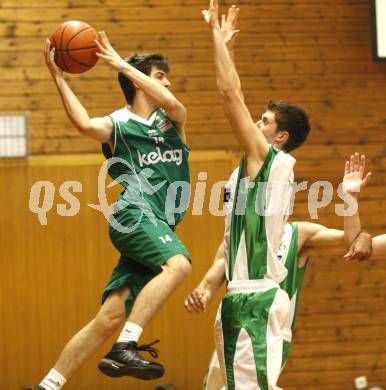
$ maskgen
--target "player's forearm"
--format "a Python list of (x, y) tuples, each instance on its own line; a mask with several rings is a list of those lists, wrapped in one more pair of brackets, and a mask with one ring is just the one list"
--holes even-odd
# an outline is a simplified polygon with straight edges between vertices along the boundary
[(86, 110), (69, 86), (63, 77), (55, 77), (54, 80), (62, 100), (64, 107), (69, 118), (76, 128), (82, 133), (86, 132), (89, 126), (90, 122), (90, 118)]
[[(235, 62), (234, 49), (232, 46), (230, 49), (229, 47), (229, 52), (231, 56), (234, 66), (234, 67), (237, 73), (236, 63)], [(244, 94), (241, 88), (241, 86), (239, 92), (239, 93), (243, 101), (245, 100)]]
[(233, 54), (227, 47), (221, 35), (221, 30), (217, 27), (213, 27), (212, 32), (214, 47), (214, 55), (216, 74), (216, 79), (218, 88), (221, 94), (226, 94), (230, 92), (237, 92), (241, 93), (241, 85), (240, 80), (235, 67), (233, 60)]
[(236, 66), (234, 60), (234, 45), (232, 44), (228, 45), (227, 44), (227, 49), (231, 58), (232, 61), (235, 68), (236, 70)]
[[(266, 138), (261, 131), (257, 131), (257, 128), (244, 101), (240, 80), (229, 51), (224, 41), (219, 28), (212, 27), (212, 32), (214, 44), (214, 52), (216, 75), (218, 89), (222, 97), (222, 101), (225, 113), (236, 136), (250, 163), (248, 165), (252, 167), (257, 166), (266, 158), (269, 148)], [(251, 169), (253, 178), (255, 175), (255, 169)], [(260, 168), (256, 167), (256, 172)]]
[[(227, 48), (232, 60), (234, 68), (236, 72), (238, 75), (235, 61), (234, 46), (233, 44), (229, 44), (228, 46), (227, 44)], [(242, 91), (241, 86), (240, 87), (239, 93), (242, 98), (243, 101), (244, 99), (244, 95)]]
[[(344, 235), (345, 241), (348, 246), (350, 246), (357, 237), (361, 230), (361, 225), (358, 207), (358, 203), (356, 205), (356, 212), (352, 215), (346, 215), (344, 217)], [(358, 202), (355, 198), (356, 204)]]
[(225, 266), (224, 259), (217, 259), (213, 264), (200, 283), (199, 286), (211, 292), (211, 297), (213, 297), (225, 280)]
[(126, 63), (123, 67), (122, 73), (132, 81), (142, 90), (152, 98), (159, 106), (163, 108), (167, 111), (173, 111), (177, 105), (182, 105), (169, 90), (154, 80), (150, 77), (146, 75), (132, 66)]
[(214, 294), (221, 286), (225, 279), (225, 270), (224, 247), (224, 241), (219, 246), (216, 252), (213, 264), (206, 274), (202, 280), (200, 284), (205, 288), (210, 290)]
[(361, 230), (361, 225), (360, 221), (359, 214), (357, 211), (353, 216), (344, 218), (344, 233), (345, 241), (347, 245), (351, 245), (360, 232)]

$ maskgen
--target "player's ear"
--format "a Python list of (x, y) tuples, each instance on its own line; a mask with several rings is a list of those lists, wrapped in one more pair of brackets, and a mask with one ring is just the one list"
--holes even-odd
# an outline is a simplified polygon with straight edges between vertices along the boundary
[(288, 141), (289, 135), (288, 131), (284, 130), (282, 131), (277, 132), (275, 140), (277, 144), (279, 144), (283, 146)]

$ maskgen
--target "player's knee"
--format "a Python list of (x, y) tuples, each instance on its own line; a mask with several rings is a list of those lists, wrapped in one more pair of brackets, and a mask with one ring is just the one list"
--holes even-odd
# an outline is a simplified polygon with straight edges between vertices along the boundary
[(113, 334), (116, 330), (120, 328), (125, 319), (125, 315), (124, 311), (120, 312), (119, 311), (114, 313), (99, 313), (95, 319), (96, 326), (97, 326), (100, 333), (107, 337)]
[(179, 266), (178, 271), (180, 275), (183, 279), (186, 279), (190, 274), (192, 269), (191, 264), (185, 257), (184, 262), (182, 262)]
[(183, 280), (187, 278), (190, 274), (191, 270), (191, 265), (187, 258), (183, 256), (177, 256), (166, 262), (164, 268), (167, 272), (171, 272), (176, 275), (179, 279)]

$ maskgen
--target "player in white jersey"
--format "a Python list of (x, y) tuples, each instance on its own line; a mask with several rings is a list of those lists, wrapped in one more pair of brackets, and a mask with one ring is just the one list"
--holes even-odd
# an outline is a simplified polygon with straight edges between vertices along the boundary
[[(249, 316), (247, 312), (255, 307), (273, 314), (259, 325), (272, 331), (268, 340), (270, 350), (276, 357), (269, 369), (272, 378), (267, 379), (269, 383), (274, 383), (280, 370), (282, 347), (281, 329), (290, 307), (290, 297), (280, 286), (289, 272), (284, 263), (276, 261), (282, 235), (285, 227), (290, 198), (288, 189), (293, 178), (293, 167), (296, 160), (287, 153), (302, 145), (309, 134), (310, 126), (308, 115), (301, 107), (281, 101), (268, 103), (267, 110), (255, 124), (244, 101), (239, 78), (233, 62), (232, 56), (226, 45), (227, 40), (231, 47), (238, 32), (235, 28), (238, 10), (235, 6), (231, 6), (227, 19), (223, 18), (223, 29), (219, 25), (217, 0), (212, 0), (208, 10), (204, 11), (205, 21), (210, 25), (214, 43), (214, 51), (217, 83), (226, 115), (244, 153), (243, 158), (238, 169), (232, 176), (228, 191), (230, 212), (227, 217), (224, 244), (228, 288), (231, 293), (225, 297), (218, 316), (217, 327), (218, 354), (222, 353), (224, 357), (220, 361), (224, 372), (226, 363), (229, 389), (235, 388), (237, 372), (232, 371), (232, 361), (243, 348), (260, 356), (261, 339), (256, 331), (256, 316)], [(257, 367), (263, 359), (255, 362), (253, 358), (247, 363), (249, 371), (248, 377), (256, 376), (256, 370), (267, 373), (267, 367)], [(221, 328), (222, 319), (226, 319), (227, 327)], [(242, 332), (242, 341), (236, 337)], [(264, 309), (258, 302), (264, 301)], [(237, 311), (237, 317), (231, 314)]]
[[(204, 390), (218, 390), (223, 388), (244, 390), (261, 389), (265, 390), (278, 389), (277, 382), (279, 375), (287, 360), (291, 344), (292, 329), (295, 323), (301, 289), (310, 250), (321, 250), (328, 255), (343, 255), (346, 248), (343, 231), (327, 228), (319, 224), (304, 222), (286, 224), (275, 260), (286, 268), (287, 273), (284, 279), (277, 285), (270, 278), (265, 278), (263, 284), (253, 280), (230, 280), (229, 259), (225, 243), (227, 237), (217, 250), (214, 264), (193, 292), (186, 298), (185, 305), (190, 312), (203, 312), (225, 279), (228, 283), (228, 290), (219, 309), (215, 325), (216, 353), (212, 357), (208, 373), (204, 385)], [(343, 188), (345, 193), (355, 186), (362, 188), (368, 180), (369, 174), (363, 180), (364, 164), (360, 164), (344, 175)], [(280, 297), (288, 298), (290, 304), (280, 306)], [(371, 245), (362, 251), (364, 256), (370, 256)], [(226, 198), (229, 207), (234, 199), (232, 195)], [(267, 284), (269, 288), (257, 290), (255, 286), (262, 287)], [(369, 237), (365, 232), (359, 237)], [(232, 189), (232, 179), (229, 184)]]

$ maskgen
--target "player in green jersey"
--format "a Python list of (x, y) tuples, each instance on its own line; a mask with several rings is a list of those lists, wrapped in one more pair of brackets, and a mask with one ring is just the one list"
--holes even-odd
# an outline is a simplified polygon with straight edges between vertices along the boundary
[(134, 56), (124, 61), (110, 44), (105, 33), (100, 32), (99, 57), (119, 73), (119, 80), (129, 108), (124, 115), (117, 113), (107, 117), (90, 118), (87, 112), (65, 80), (61, 71), (54, 62), (54, 51), (50, 49), (50, 41), (46, 41), (45, 54), (46, 62), (60, 95), (69, 118), (81, 133), (102, 143), (104, 154), (109, 157), (108, 170), (112, 177), (122, 184), (125, 189), (116, 203), (110, 221), (110, 238), (122, 255), (103, 294), (103, 304), (96, 317), (73, 337), (64, 348), (54, 367), (36, 389), (58, 390), (65, 384), (66, 380), (103, 342), (125, 323), (117, 342), (99, 365), (100, 370), (111, 377), (129, 375), (143, 379), (152, 379), (162, 376), (164, 372), (163, 366), (140, 356), (137, 351), (147, 351), (156, 357), (157, 353), (151, 344), (139, 346), (137, 342), (144, 328), (154, 316), (169, 296), (189, 275), (191, 268), (189, 254), (174, 232), (174, 228), (183, 217), (184, 209), (176, 206), (183, 196), (176, 196), (182, 192), (173, 187), (176, 183), (183, 183), (186, 198), (189, 185), (188, 150), (185, 133), (186, 109), (169, 90), (170, 83), (167, 77), (169, 66), (161, 55)]
[[(229, 279), (231, 265), (225, 253), (226, 240), (219, 246), (213, 265), (196, 288), (185, 300), (185, 305), (189, 312), (203, 312), (225, 279), (228, 283), (228, 291), (223, 300), (216, 319), (215, 329), (217, 354), (213, 355), (204, 384), (204, 390), (220, 390), (226, 385), (227, 389), (260, 389), (264, 390), (277, 389), (277, 380), (288, 358), (303, 280), (308, 261), (308, 253), (312, 250), (321, 250), (328, 255), (343, 255), (346, 248), (344, 231), (329, 229), (319, 224), (304, 222), (286, 223), (275, 260), (283, 265), (288, 273), (280, 283), (276, 283), (270, 279), (265, 279), (266, 289), (256, 290), (256, 286), (261, 287), (256, 281), (245, 278), (235, 281)], [(346, 172), (343, 181), (343, 194), (351, 193), (350, 189), (357, 185), (360, 189), (366, 184), (369, 175), (363, 178), (364, 166), (359, 165), (354, 171)], [(288, 296), (289, 306), (278, 316), (275, 298), (280, 291)], [(363, 250), (363, 256), (368, 256), (371, 252), (371, 246)], [(232, 194), (226, 201), (232, 203), (234, 198)], [(352, 218), (347, 215), (345, 223)], [(232, 187), (232, 181), (228, 184)], [(233, 208), (231, 203), (228, 207)]]

